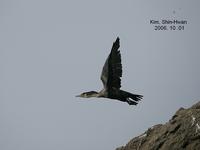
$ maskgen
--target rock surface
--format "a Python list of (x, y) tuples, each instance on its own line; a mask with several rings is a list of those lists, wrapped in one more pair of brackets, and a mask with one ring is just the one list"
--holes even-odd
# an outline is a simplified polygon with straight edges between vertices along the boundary
[(187, 109), (181, 108), (177, 111), (173, 117), (165, 124), (159, 124), (152, 127), (147, 130), (146, 132), (139, 136), (134, 138), (130, 141), (124, 146), (118, 148), (115, 150), (200, 150), (200, 102), (198, 102), (198, 103)]

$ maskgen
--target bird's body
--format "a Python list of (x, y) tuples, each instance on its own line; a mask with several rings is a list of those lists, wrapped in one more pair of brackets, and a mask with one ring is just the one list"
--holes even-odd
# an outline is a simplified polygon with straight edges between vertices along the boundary
[(119, 39), (118, 37), (115, 42), (114, 42), (110, 53), (103, 67), (101, 75), (101, 79), (103, 83), (104, 88), (99, 92), (94, 91), (86, 92), (83, 93), (77, 96), (78, 97), (90, 98), (91, 97), (100, 97), (114, 99), (126, 102), (130, 105), (135, 105), (137, 104), (139, 100), (141, 100), (143, 96), (141, 95), (134, 94), (121, 90), (121, 78), (122, 74), (121, 55), (119, 49), (120, 46)]

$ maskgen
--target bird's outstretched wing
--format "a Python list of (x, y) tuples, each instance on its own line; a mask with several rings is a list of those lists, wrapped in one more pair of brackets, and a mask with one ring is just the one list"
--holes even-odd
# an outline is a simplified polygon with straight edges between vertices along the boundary
[(119, 38), (118, 36), (115, 42), (114, 42), (110, 53), (103, 67), (102, 73), (101, 75), (101, 79), (103, 83), (105, 89), (106, 88), (114, 88), (119, 89), (121, 86), (121, 81), (120, 77), (122, 76), (122, 72), (121, 55), (119, 49), (120, 45)]

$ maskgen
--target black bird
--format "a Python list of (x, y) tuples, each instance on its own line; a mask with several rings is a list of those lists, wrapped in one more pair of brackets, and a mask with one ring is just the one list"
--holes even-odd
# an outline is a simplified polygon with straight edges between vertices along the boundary
[(121, 81), (120, 77), (122, 77), (122, 72), (121, 55), (119, 49), (120, 45), (119, 38), (118, 36), (115, 42), (114, 42), (110, 53), (103, 67), (103, 69), (101, 75), (101, 79), (103, 83), (104, 88), (99, 92), (94, 91), (86, 92), (76, 96), (77, 97), (81, 97), (85, 98), (96, 97), (100, 98), (101, 97), (105, 98), (116, 99), (123, 102), (127, 102), (130, 105), (137, 105), (139, 100), (141, 100), (143, 96), (142, 95), (134, 94), (121, 90), (120, 89), (121, 85)]

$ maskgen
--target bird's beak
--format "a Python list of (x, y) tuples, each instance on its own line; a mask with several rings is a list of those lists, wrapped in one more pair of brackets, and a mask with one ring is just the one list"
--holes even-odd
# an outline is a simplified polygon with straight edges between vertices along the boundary
[(80, 95), (76, 95), (75, 97), (80, 97)]

